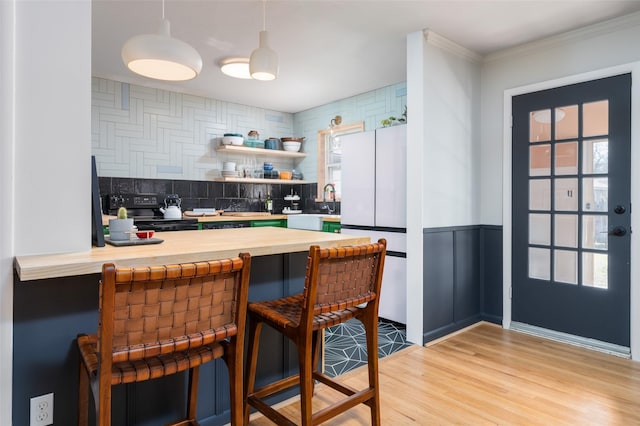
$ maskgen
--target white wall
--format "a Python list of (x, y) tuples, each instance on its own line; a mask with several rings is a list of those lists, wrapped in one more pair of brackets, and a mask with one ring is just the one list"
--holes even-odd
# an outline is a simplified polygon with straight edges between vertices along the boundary
[(13, 176), (14, 167), (13, 163), (14, 141), (13, 128), (14, 98), (13, 94), (14, 80), (14, 49), (15, 31), (14, 18), (15, 4), (13, 0), (0, 1), (0, 190), (6, 205), (0, 209), (0, 396), (0, 425), (12, 425), (12, 374), (13, 336), (12, 332), (13, 326), (13, 227), (14, 199)]
[[(425, 128), (423, 119), (412, 119), (407, 121), (407, 168), (406, 172), (407, 190), (406, 216), (407, 220), (407, 292), (406, 296), (407, 304), (407, 340), (419, 344), (423, 344), (423, 289), (423, 226), (422, 222), (424, 203), (422, 187), (424, 168), (422, 162), (424, 152)], [(423, 31), (417, 31), (407, 35), (407, 109), (415, 117), (423, 117), (425, 104), (424, 79), (426, 64), (424, 59), (425, 41)]]
[(425, 134), (423, 154), (423, 228), (472, 225), (480, 223), (478, 195), (479, 191), (479, 163), (477, 155), (480, 129), (478, 112), (480, 93), (480, 66), (475, 55), (428, 31), (424, 52), (424, 130)]
[(16, 63), (15, 76), (16, 104), (15, 127), (15, 254), (20, 255), (88, 250), (91, 245), (91, 188), (90, 150), (91, 126), (90, 106), (91, 96), (91, 0), (60, 1), (18, 1), (16, 9)]

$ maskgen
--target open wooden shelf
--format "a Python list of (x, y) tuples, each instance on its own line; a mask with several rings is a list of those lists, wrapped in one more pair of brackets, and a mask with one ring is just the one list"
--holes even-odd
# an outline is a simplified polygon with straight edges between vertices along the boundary
[(276, 157), (298, 158), (302, 158), (306, 157), (306, 153), (300, 152), (294, 152), (288, 151), (267, 149), (261, 148), (253, 148), (244, 146), (234, 145), (221, 145), (215, 149), (217, 152), (221, 152), (233, 154), (258, 155)]
[(255, 183), (278, 184), (292, 185), (299, 184), (306, 184), (311, 182), (302, 180), (290, 180), (274, 179), (244, 178), (239, 177), (235, 178), (222, 177), (214, 179), (217, 182), (226, 182), (249, 183)]

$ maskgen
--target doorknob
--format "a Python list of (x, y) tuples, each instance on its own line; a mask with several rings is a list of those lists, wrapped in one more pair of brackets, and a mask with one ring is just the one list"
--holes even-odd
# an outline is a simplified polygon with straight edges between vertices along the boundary
[(625, 227), (621, 226), (617, 226), (613, 228), (613, 230), (608, 234), (615, 236), (622, 236), (626, 235), (627, 231)]
[(625, 207), (621, 205), (617, 205), (614, 209), (614, 212), (619, 215), (625, 213), (626, 209)]

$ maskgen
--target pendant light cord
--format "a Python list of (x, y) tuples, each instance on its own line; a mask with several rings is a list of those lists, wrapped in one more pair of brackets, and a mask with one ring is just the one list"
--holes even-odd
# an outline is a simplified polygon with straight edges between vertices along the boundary
[(164, 21), (165, 17), (165, 0), (162, 0), (162, 18)]
[(266, 31), (266, 0), (263, 0), (263, 31)]

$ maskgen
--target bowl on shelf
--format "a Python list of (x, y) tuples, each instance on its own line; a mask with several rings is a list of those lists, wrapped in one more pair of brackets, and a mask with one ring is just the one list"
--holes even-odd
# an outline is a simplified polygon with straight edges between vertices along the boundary
[(292, 178), (292, 172), (290, 171), (281, 171), (279, 175), (279, 178), (283, 180), (291, 180)]
[(222, 144), (225, 145), (243, 145), (244, 139), (242, 135), (243, 134), (233, 133), (225, 133), (222, 139)]
[(264, 148), (264, 141), (256, 139), (246, 139), (248, 140), (244, 140), (243, 144), (248, 147), (255, 148)]
[(293, 152), (297, 152), (300, 150), (301, 146), (301, 142), (291, 141), (284, 141), (283, 139), (282, 143), (283, 149), (286, 151)]

